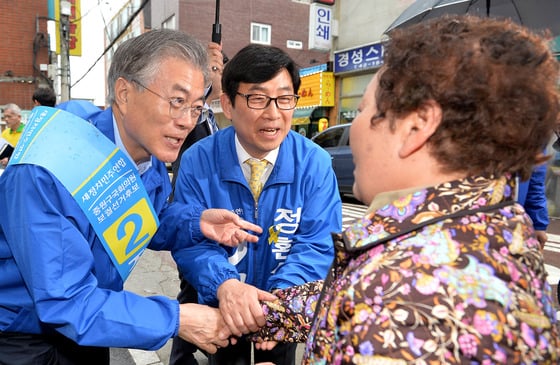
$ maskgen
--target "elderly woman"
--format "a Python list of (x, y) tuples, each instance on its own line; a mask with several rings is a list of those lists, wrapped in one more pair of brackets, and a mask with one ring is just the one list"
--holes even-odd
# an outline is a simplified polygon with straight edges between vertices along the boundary
[[(304, 364), (513, 364), (558, 363), (558, 334), (550, 287), (547, 283), (543, 257), (530, 220), (521, 206), (515, 202), (515, 175), (528, 178), (534, 166), (547, 160), (540, 152), (551, 136), (559, 117), (558, 66), (547, 46), (546, 40), (511, 22), (462, 16), (442, 18), (393, 32), (385, 50), (385, 64), (368, 86), (351, 129), (351, 144), (355, 165), (354, 194), (362, 201), (371, 203), (367, 214), (335, 239), (337, 256), (318, 302), (308, 301), (307, 311), (316, 310), (307, 341)], [(274, 303), (265, 308), (271, 321), (287, 307)], [(267, 339), (279, 340), (286, 329), (274, 329), (269, 322)]]

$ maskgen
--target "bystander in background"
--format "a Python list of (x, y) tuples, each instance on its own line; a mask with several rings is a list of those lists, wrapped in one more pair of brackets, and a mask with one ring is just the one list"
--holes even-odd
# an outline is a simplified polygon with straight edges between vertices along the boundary
[[(1, 133), (2, 138), (6, 141), (13, 147), (15, 147), (21, 136), (25, 125), (22, 121), (22, 113), (21, 108), (17, 105), (13, 103), (10, 103), (5, 106), (2, 114), (2, 118), (6, 125), (5, 129)], [(8, 164), (10, 158), (6, 157), (0, 160), (0, 164), (4, 167)]]
[(38, 105), (53, 107), (56, 105), (56, 95), (53, 89), (49, 87), (38, 87), (34, 92), (32, 98), (33, 102), (35, 106), (40, 106)]
[(546, 192), (545, 182), (547, 170), (547, 164), (541, 164), (543, 165), (536, 166), (528, 180), (520, 181), (518, 185), (518, 192), (517, 199), (520, 204), (522, 204), (525, 210), (532, 220), (537, 238), (543, 248), (548, 239), (547, 232), (546, 232), (550, 221), (549, 216)]

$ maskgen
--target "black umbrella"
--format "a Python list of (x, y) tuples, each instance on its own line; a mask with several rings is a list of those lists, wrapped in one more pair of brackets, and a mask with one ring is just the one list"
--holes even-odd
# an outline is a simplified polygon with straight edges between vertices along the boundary
[(417, 0), (405, 10), (399, 16), (389, 27), (384, 33), (388, 33), (392, 30), (398, 27), (402, 27), (420, 22), (426, 20), (438, 17), (445, 14), (469, 14), (481, 16), (486, 16), (498, 18), (510, 18), (516, 22), (534, 30), (549, 29), (554, 36), (560, 34), (560, 0)]
[(220, 0), (216, 0), (215, 19), (215, 23), (213, 24), (212, 31), (212, 42), (217, 43), (221, 43), (221, 25), (219, 22), (220, 2)]

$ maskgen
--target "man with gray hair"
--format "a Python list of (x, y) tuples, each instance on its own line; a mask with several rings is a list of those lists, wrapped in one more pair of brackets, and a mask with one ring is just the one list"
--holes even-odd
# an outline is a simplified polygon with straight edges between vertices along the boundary
[[(13, 103), (8, 103), (4, 108), (2, 115), (2, 120), (6, 123), (6, 128), (2, 132), (1, 136), (7, 143), (13, 147), (15, 147), (21, 136), (25, 125), (22, 121), (21, 109), (18, 105)], [(3, 157), (0, 161), (3, 169), (8, 163), (9, 157)]]
[(176, 159), (181, 145), (203, 110), (203, 97), (207, 69), (206, 50), (199, 42), (182, 32), (170, 30), (154, 30), (126, 41), (115, 52), (109, 72), (109, 108), (90, 117), (82, 115), (83, 119), (60, 109), (37, 106), (29, 117), (26, 133), (18, 145), (0, 182), (0, 364), (109, 364), (109, 347), (118, 347), (156, 350), (177, 335), (211, 353), (226, 345), (231, 334), (217, 309), (197, 304), (179, 304), (176, 300), (161, 296), (144, 297), (123, 290), (123, 284), (144, 249), (179, 251), (206, 238), (232, 246), (246, 240), (254, 242), (258, 239), (244, 230), (261, 233), (259, 227), (244, 221), (228, 210), (210, 209), (168, 201), (171, 186), (165, 164)]

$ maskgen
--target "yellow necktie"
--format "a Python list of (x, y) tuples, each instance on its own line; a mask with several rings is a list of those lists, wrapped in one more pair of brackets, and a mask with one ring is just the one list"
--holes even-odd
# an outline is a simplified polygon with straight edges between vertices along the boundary
[(251, 173), (249, 181), (249, 186), (253, 194), (255, 201), (257, 201), (259, 197), (262, 190), (263, 185), (261, 181), (261, 178), (268, 163), (266, 160), (249, 159), (245, 161), (251, 168)]

